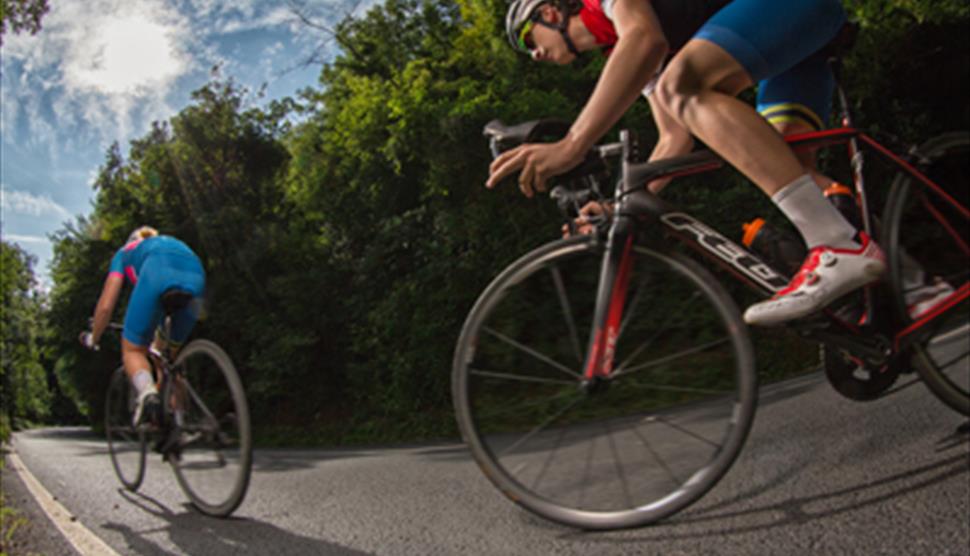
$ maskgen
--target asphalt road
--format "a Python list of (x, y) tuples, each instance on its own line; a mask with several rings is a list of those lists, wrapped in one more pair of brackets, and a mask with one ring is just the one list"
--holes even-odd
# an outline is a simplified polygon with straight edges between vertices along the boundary
[(82, 429), (46, 429), (17, 433), (12, 447), (27, 467), (75, 518), (121, 554), (266, 555), (400, 555), (681, 554), (817, 554), (970, 555), (970, 438), (956, 429), (967, 421), (940, 404), (911, 376), (904, 376), (894, 393), (873, 403), (857, 403), (839, 397), (818, 373), (763, 390), (754, 428), (741, 457), (722, 482), (696, 504), (663, 523), (639, 529), (594, 534), (562, 527), (528, 514), (504, 498), (488, 482), (460, 444), (325, 450), (257, 450), (249, 495), (231, 520), (202, 517), (187, 506), (170, 469), (154, 455), (138, 495), (122, 490), (113, 473), (105, 442)]

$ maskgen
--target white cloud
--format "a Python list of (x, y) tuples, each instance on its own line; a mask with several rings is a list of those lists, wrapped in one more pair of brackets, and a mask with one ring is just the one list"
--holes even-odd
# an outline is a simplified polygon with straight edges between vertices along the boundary
[(246, 11), (250, 13), (238, 13), (224, 18), (221, 22), (218, 29), (220, 33), (230, 33), (258, 29), (262, 29), (287, 24), (295, 24), (296, 18), (288, 8), (280, 6), (265, 13), (254, 15), (250, 9)]
[(82, 91), (88, 90), (110, 95), (123, 95), (128, 94), (151, 96), (153, 90), (167, 90), (174, 79), (186, 72), (191, 63), (187, 55), (179, 50), (177, 41), (182, 33), (161, 21), (153, 19), (150, 13), (131, 13), (125, 16), (106, 18), (93, 22), (98, 31), (74, 43), (63, 61), (64, 83), (67, 88)]
[[(4, 81), (11, 75), (19, 76), (15, 87), (4, 86), (1, 131), (6, 135), (15, 130), (26, 140), (40, 141), (46, 144), (61, 143), (61, 149), (70, 150), (70, 141), (106, 143), (141, 131), (140, 126), (152, 119), (165, 119), (174, 111), (164, 102), (175, 88), (179, 78), (201, 67), (192, 56), (205, 50), (189, 19), (167, 2), (160, 0), (76, 0), (52, 3), (52, 10), (44, 19), (42, 31), (35, 36), (14, 34), (3, 46)], [(131, 122), (136, 110), (138, 122)], [(84, 136), (71, 132), (85, 130)]]
[(31, 244), (51, 244), (50, 240), (44, 236), (35, 236), (15, 234), (3, 234), (3, 239), (6, 241)]
[(66, 218), (71, 216), (69, 211), (51, 199), (49, 195), (40, 196), (22, 191), (11, 191), (4, 188), (0, 192), (0, 207), (4, 212), (8, 211), (17, 214), (36, 217), (51, 216)]

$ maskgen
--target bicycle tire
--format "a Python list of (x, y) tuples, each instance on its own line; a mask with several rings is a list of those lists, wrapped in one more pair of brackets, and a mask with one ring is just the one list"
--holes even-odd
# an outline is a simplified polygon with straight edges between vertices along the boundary
[[(917, 167), (946, 191), (955, 202), (957, 206), (902, 172), (897, 175), (890, 190), (885, 212), (886, 223), (881, 240), (886, 249), (889, 274), (897, 317), (906, 327), (915, 322), (910, 313), (916, 295), (922, 290), (948, 286), (955, 291), (970, 281), (966, 241), (970, 234), (970, 221), (966, 216), (970, 195), (966, 186), (970, 177), (970, 133), (956, 132), (942, 135), (927, 142), (917, 149)], [(930, 391), (949, 407), (964, 415), (970, 414), (970, 301), (964, 299), (942, 322), (932, 324), (935, 328), (932, 333), (924, 334), (925, 339), (913, 344), (911, 362)], [(967, 349), (955, 357), (962, 345)]]
[[(570, 391), (577, 393), (585, 351), (580, 338), (585, 316), (591, 315), (603, 250), (594, 238), (580, 237), (552, 242), (519, 258), (488, 285), (468, 315), (456, 347), (453, 365), (453, 397), (459, 429), (473, 457), (488, 479), (507, 497), (530, 512), (559, 523), (584, 529), (614, 529), (641, 526), (670, 516), (703, 496), (723, 477), (738, 456), (754, 419), (757, 387), (753, 350), (747, 330), (732, 299), (707, 271), (685, 256), (635, 246), (637, 260), (626, 314), (616, 346), (618, 363), (614, 376), (601, 393), (582, 392), (580, 402), (569, 401)], [(639, 311), (642, 295), (655, 296), (646, 302), (680, 309), (679, 315)], [(528, 345), (556, 364), (541, 365), (532, 353), (513, 348), (510, 355), (501, 354), (501, 346)], [(665, 342), (656, 358), (644, 364), (640, 356), (658, 338)], [(546, 415), (535, 416), (546, 404), (554, 411), (548, 432), (528, 425), (548, 419)], [(668, 458), (704, 460), (697, 469), (672, 468)], [(708, 330), (694, 330), (680, 323), (701, 318), (716, 325)], [(728, 380), (715, 371), (705, 384), (691, 384), (702, 375), (698, 370), (727, 369)], [(573, 480), (577, 456), (586, 448), (582, 482)], [(695, 354), (697, 366), (685, 363), (674, 372), (660, 375), (671, 364)], [(691, 301), (671, 301), (668, 295), (693, 290)], [(511, 369), (529, 364), (529, 373), (510, 378)], [(554, 365), (574, 368), (570, 380), (558, 380), (563, 371)], [(545, 459), (538, 471), (527, 460), (533, 454)], [(579, 408), (568, 419), (558, 410), (559, 406)], [(568, 323), (542, 322), (547, 316), (559, 314)], [(720, 351), (701, 350), (713, 336)], [(644, 339), (647, 331), (650, 339), (635, 348), (626, 339)], [(503, 410), (489, 414), (487, 405), (495, 401)], [(588, 449), (571, 437), (588, 436)], [(593, 456), (598, 441), (608, 448)], [(731, 390), (714, 387), (720, 382), (730, 383)], [(547, 476), (555, 484), (542, 488)], [(598, 481), (589, 494), (589, 479)], [(615, 491), (623, 500), (608, 499)], [(697, 394), (703, 388), (717, 393)], [(578, 492), (579, 502), (569, 502)], [(600, 475), (590, 476), (593, 466)]]
[[(217, 517), (229, 516), (242, 503), (249, 485), (252, 463), (252, 440), (248, 406), (242, 383), (229, 356), (216, 344), (207, 340), (199, 339), (191, 342), (182, 349), (175, 363), (172, 380), (182, 380), (185, 388), (181, 422), (176, 426), (179, 436), (177, 452), (168, 457), (179, 484), (195, 508), (205, 514)], [(181, 394), (172, 394), (172, 387), (166, 389), (173, 400)]]
[(116, 475), (127, 490), (134, 492), (139, 488), (144, 478), (147, 444), (144, 431), (140, 430), (133, 426), (132, 422), (135, 397), (133, 388), (123, 366), (113, 371), (105, 401), (105, 432), (112, 464)]

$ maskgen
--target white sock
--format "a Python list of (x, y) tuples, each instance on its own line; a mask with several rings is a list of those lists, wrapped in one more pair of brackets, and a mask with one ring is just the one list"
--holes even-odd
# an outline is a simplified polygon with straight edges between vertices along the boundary
[(810, 249), (820, 245), (842, 248), (856, 248), (860, 246), (854, 239), (857, 231), (825, 197), (809, 174), (805, 174), (784, 187), (772, 196), (772, 200), (797, 228)]
[(141, 370), (136, 372), (135, 376), (132, 379), (132, 383), (139, 395), (143, 394), (148, 389), (155, 390), (155, 384), (151, 373), (147, 370)]

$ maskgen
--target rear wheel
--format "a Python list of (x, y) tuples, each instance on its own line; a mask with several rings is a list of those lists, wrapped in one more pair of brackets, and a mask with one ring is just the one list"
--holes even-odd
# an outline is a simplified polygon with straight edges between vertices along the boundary
[(545, 518), (580, 528), (605, 529), (638, 526), (667, 517), (701, 497), (724, 475), (739, 453), (753, 419), (756, 394), (754, 362), (749, 337), (732, 300), (704, 269), (685, 257), (637, 247), (622, 327), (615, 345), (615, 367), (609, 380), (583, 381), (582, 371), (603, 252), (596, 240), (586, 237), (551, 243), (517, 260), (491, 283), (468, 316), (456, 349), (453, 371), (453, 393), (459, 427), (475, 459), (490, 480), (510, 499)]
[(252, 442), (248, 406), (242, 384), (231, 360), (221, 348), (212, 342), (204, 340), (195, 340), (184, 348), (176, 361), (172, 383), (166, 390), (166, 396), (176, 411), (176, 433), (178, 437), (172, 450), (167, 455), (180, 485), (195, 507), (205, 514), (222, 517), (230, 514), (240, 505), (247, 491), (252, 466)]
[(934, 189), (904, 174), (898, 176), (892, 187), (886, 211), (886, 223), (882, 240), (886, 249), (897, 314), (906, 327), (907, 336), (919, 339), (911, 345), (911, 362), (932, 392), (950, 407), (965, 415), (970, 415), (970, 278), (970, 133), (952, 133), (933, 139), (920, 148), (919, 169), (941, 188)]
[(112, 376), (106, 398), (105, 415), (105, 428), (111, 460), (117, 476), (126, 489), (136, 492), (144, 477), (147, 442), (144, 431), (133, 426), (133, 416), (136, 398), (134, 390), (123, 367), (118, 367)]

